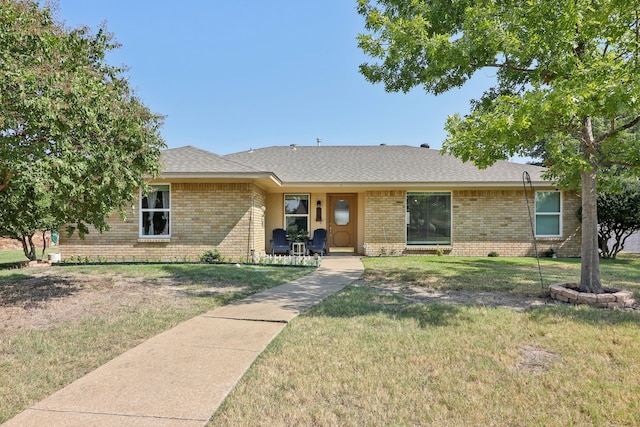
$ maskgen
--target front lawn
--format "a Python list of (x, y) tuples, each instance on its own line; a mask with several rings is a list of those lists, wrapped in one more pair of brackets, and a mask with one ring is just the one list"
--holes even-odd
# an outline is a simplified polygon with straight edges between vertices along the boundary
[[(298, 317), (277, 337), (241, 381), (209, 423), (213, 426), (363, 425), (494, 426), (563, 426), (640, 425), (640, 313), (558, 304), (544, 298), (535, 259), (425, 257), (365, 258), (366, 273), (363, 279)], [(633, 290), (637, 299), (640, 289), (640, 257), (627, 255), (616, 261), (603, 261), (601, 269), (606, 285)], [(580, 260), (547, 259), (541, 261), (544, 283), (579, 279)], [(528, 308), (478, 303), (459, 303), (461, 295), (477, 295), (479, 301), (508, 299), (542, 301)], [(420, 299), (421, 294), (442, 296), (433, 298)]]
[(0, 271), (0, 424), (45, 397), (143, 341), (189, 318), (257, 292), (295, 279), (314, 270), (303, 268), (193, 264), (122, 265), (105, 264), (88, 266), (33, 267)]

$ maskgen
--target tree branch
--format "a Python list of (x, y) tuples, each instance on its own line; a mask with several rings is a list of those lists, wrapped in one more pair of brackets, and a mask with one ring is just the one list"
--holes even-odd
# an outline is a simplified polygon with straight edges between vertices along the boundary
[(599, 143), (611, 137), (620, 132), (633, 127), (639, 123), (640, 123), (640, 115), (634, 118), (634, 119), (620, 127), (613, 129), (597, 138), (594, 142)]
[(12, 176), (11, 170), (6, 168), (5, 175), (0, 182), (0, 191), (4, 190), (10, 184)]
[(636, 163), (619, 161), (603, 161), (601, 162), (600, 162), (602, 167), (620, 166), (630, 168), (635, 168), (639, 166)]
[(503, 64), (499, 63), (488, 63), (483, 66), (498, 68), (505, 68), (510, 70), (523, 72), (532, 73), (537, 71), (537, 69), (533, 69), (521, 67), (517, 67), (504, 63)]

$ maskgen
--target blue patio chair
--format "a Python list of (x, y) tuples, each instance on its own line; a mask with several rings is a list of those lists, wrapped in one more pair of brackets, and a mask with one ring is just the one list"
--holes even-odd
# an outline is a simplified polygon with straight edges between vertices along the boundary
[(323, 256), (327, 254), (326, 247), (327, 233), (326, 229), (321, 228), (315, 230), (312, 239), (307, 242), (306, 246), (307, 254), (318, 253)]
[(284, 251), (286, 254), (290, 254), (291, 247), (290, 243), (287, 239), (286, 230), (282, 229), (283, 228), (273, 229), (272, 235), (272, 239), (270, 241), (272, 249), (272, 255), (275, 255), (275, 251), (280, 252)]

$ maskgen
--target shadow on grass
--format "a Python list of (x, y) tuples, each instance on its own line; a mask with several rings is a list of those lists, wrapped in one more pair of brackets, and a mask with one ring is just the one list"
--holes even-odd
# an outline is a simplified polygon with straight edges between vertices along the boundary
[(13, 262), (0, 262), (0, 271), (3, 270), (11, 270), (23, 268), (28, 264), (28, 261), (17, 261)]
[(520, 275), (531, 275), (533, 283), (538, 275), (537, 265), (535, 259), (499, 258), (464, 258), (460, 257), (444, 258), (426, 258), (410, 260), (399, 259), (397, 263), (378, 265), (375, 261), (367, 265), (366, 276), (376, 276), (381, 275), (389, 279), (420, 280), (431, 275), (448, 278), (452, 281), (464, 283), (481, 278), (487, 278), (500, 279), (507, 278), (515, 274)]
[(636, 325), (640, 324), (640, 311), (625, 311), (614, 309), (600, 308), (583, 305), (577, 305), (558, 303), (551, 306), (540, 307), (527, 311), (528, 316), (534, 321), (540, 323), (552, 323), (561, 318), (568, 319), (577, 322), (585, 323), (593, 325), (622, 325), (627, 324), (632, 325)]
[(62, 278), (54, 277), (33, 278), (27, 275), (17, 273), (7, 276), (0, 277), (0, 306), (14, 306), (19, 305), (25, 308), (35, 308), (47, 300), (63, 298), (73, 295), (80, 290), (80, 286), (77, 286), (74, 282)]
[(211, 293), (205, 293), (192, 290), (188, 290), (183, 293), (189, 298), (200, 301), (206, 305), (212, 305), (208, 303), (212, 303), (215, 307), (227, 305), (242, 299), (251, 295), (256, 292), (247, 291), (245, 292), (235, 292)]
[(331, 296), (304, 314), (310, 317), (327, 317), (350, 318), (375, 315), (383, 315), (393, 319), (414, 319), (420, 327), (454, 325), (464, 321), (463, 312), (458, 306), (443, 304), (408, 304), (401, 297), (393, 296), (394, 297), (376, 295), (372, 290), (365, 287), (349, 286), (342, 291)]
[(230, 286), (237, 287), (244, 287), (249, 294), (281, 285), (302, 276), (315, 270), (315, 268), (254, 266), (244, 266), (238, 267), (231, 264), (202, 264), (180, 265), (165, 264), (158, 267), (163, 271), (169, 274), (174, 279), (178, 281), (187, 281), (205, 286), (220, 287)]
[[(367, 267), (364, 278), (373, 283), (404, 283), (441, 290), (484, 292), (503, 292), (515, 295), (539, 297), (548, 293), (548, 286), (554, 283), (580, 281), (580, 259), (568, 258), (551, 259), (547, 258), (540, 259), (543, 284), (541, 284), (540, 275), (535, 258), (475, 258), (453, 257), (418, 257), (414, 258), (403, 258), (391, 261), (373, 259), (365, 262)], [(626, 255), (623, 259), (611, 260), (601, 260), (600, 265), (603, 284), (608, 287), (615, 287), (640, 293), (640, 257), (633, 255)]]
[[(156, 286), (159, 282), (163, 286), (179, 288), (184, 295), (203, 301), (213, 301), (220, 305), (228, 304), (263, 290), (277, 286), (311, 272), (313, 268), (298, 268), (249, 266), (238, 267), (234, 265), (220, 264), (146, 264), (142, 263), (133, 265), (112, 263), (92, 265), (57, 265), (50, 271), (83, 275), (106, 276), (114, 274), (127, 278), (142, 278), (141, 286)], [(19, 305), (26, 308), (35, 307), (47, 300), (71, 296), (82, 288), (82, 279), (77, 280), (62, 274), (55, 274), (39, 277), (32, 273), (37, 270), (20, 269), (22, 270), (5, 271), (0, 274), (0, 306)]]
[[(370, 288), (358, 286), (349, 286), (339, 293), (331, 296), (304, 314), (311, 317), (323, 317), (352, 318), (376, 315), (383, 315), (391, 319), (414, 319), (421, 328), (429, 326), (456, 326), (468, 321), (474, 321), (478, 320), (466, 309), (475, 306), (466, 304), (456, 305), (445, 303), (431, 302), (422, 304), (407, 302), (401, 295), (383, 296), (377, 294)], [(640, 325), (640, 311), (625, 311), (599, 308), (580, 305), (573, 305), (554, 302), (553, 305), (531, 307), (522, 312), (535, 322), (548, 324), (559, 323), (563, 319), (568, 319), (576, 322), (597, 325)]]

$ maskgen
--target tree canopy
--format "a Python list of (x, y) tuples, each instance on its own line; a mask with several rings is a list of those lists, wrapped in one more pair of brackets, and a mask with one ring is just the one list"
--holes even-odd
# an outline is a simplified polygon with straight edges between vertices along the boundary
[[(482, 168), (515, 155), (527, 155), (542, 143), (548, 167), (546, 177), (565, 189), (581, 188), (583, 213), (581, 291), (601, 292), (597, 238), (597, 177), (602, 170), (615, 170), (619, 179), (638, 174), (640, 163), (640, 140), (637, 133), (628, 133), (640, 124), (640, 8), (637, 3), (624, 0), (414, 0), (358, 0), (358, 12), (364, 16), (367, 33), (359, 35), (359, 47), (378, 62), (361, 64), (361, 72), (371, 83), (383, 83), (387, 91), (408, 91), (420, 85), (428, 92), (438, 94), (460, 86), (481, 70), (495, 73), (497, 84), (472, 101), (470, 114), (450, 116), (445, 127), (449, 132), (442, 149)], [(593, 118), (605, 118), (607, 126), (594, 126)]]
[(0, 235), (17, 238), (42, 230), (67, 224), (69, 233), (77, 230), (82, 237), (93, 226), (100, 231), (108, 230), (107, 217), (117, 209), (123, 214), (140, 187), (145, 187), (145, 178), (158, 174), (160, 151), (165, 145), (159, 133), (163, 117), (151, 112), (141, 101), (130, 87), (123, 68), (108, 65), (104, 55), (120, 46), (103, 27), (94, 32), (86, 27), (70, 29), (57, 22), (50, 9), (30, 0), (0, 0)]

